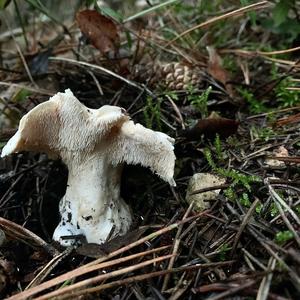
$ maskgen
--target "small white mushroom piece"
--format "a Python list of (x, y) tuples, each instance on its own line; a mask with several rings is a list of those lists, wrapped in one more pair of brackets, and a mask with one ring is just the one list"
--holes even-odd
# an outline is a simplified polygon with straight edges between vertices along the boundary
[(34, 151), (47, 153), (51, 158), (61, 158), (68, 168), (69, 172), (66, 192), (59, 205), (61, 220), (54, 232), (53, 239), (65, 247), (74, 243), (74, 239), (63, 239), (64, 236), (82, 235), (86, 237), (87, 242), (100, 244), (106, 241), (108, 237), (123, 235), (129, 230), (132, 220), (132, 215), (128, 206), (120, 196), (120, 185), (122, 168), (124, 163), (141, 165), (149, 168), (169, 184), (174, 186), (175, 182), (173, 178), (175, 158), (173, 150), (174, 139), (163, 133), (148, 129), (139, 124), (134, 124), (122, 108), (106, 105), (98, 109), (90, 109), (79, 102), (69, 89), (62, 93), (58, 93), (45, 102), (37, 106), (29, 112), (21, 119), (18, 130), (2, 150), (2, 157), (21, 151)]

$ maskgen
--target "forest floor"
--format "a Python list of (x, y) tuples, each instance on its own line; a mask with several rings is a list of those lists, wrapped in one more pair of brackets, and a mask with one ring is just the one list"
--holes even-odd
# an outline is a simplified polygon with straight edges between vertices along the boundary
[[(63, 4), (53, 9), (48, 1), (2, 1), (2, 19), (0, 75), (0, 140), (1, 149), (17, 130), (20, 118), (31, 109), (58, 92), (69, 88), (80, 101), (92, 109), (107, 104), (123, 107), (134, 121), (154, 130), (162, 131), (175, 139), (176, 164), (174, 177), (177, 187), (171, 187), (142, 166), (124, 166), (121, 195), (131, 207), (134, 215), (134, 223), (129, 233), (101, 244), (83, 244), (76, 247), (63, 248), (52, 242), (52, 234), (59, 221), (58, 204), (65, 192), (68, 170), (60, 160), (52, 160), (44, 154), (23, 152), (0, 159), (0, 298), (21, 299), (243, 299), (300, 299), (300, 125), (300, 6), (298, 1), (183, 1), (169, 0), (156, 4), (152, 1), (129, 1), (126, 5), (113, 0), (111, 8), (92, 1), (74, 1), (75, 15), (65, 16)], [(215, 175), (215, 182), (206, 183), (196, 177), (197, 173)], [(194, 189), (188, 186), (192, 177), (196, 182)], [(11, 24), (10, 13), (16, 21)]]

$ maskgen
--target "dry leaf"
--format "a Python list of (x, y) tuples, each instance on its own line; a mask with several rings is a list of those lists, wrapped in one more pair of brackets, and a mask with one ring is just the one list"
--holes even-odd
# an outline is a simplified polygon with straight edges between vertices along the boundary
[(214, 78), (223, 84), (226, 90), (230, 96), (233, 96), (233, 92), (231, 84), (228, 84), (229, 80), (229, 75), (227, 71), (223, 68), (222, 63), (221, 57), (216, 52), (215, 48), (208, 46), (207, 49), (209, 56), (208, 69), (208, 73)]
[(100, 244), (88, 243), (83, 245), (77, 248), (76, 251), (79, 254), (90, 257), (95, 258), (99, 257), (104, 256), (118, 249), (139, 239), (141, 236), (148, 228), (149, 227), (145, 226), (130, 232), (129, 232), (123, 236), (118, 236), (103, 244), (99, 245)]
[(189, 140), (199, 140), (199, 139), (202, 134), (206, 137), (209, 138), (214, 138), (219, 133), (220, 137), (225, 138), (236, 133), (238, 128), (239, 122), (230, 119), (224, 118), (209, 117), (204, 119), (199, 120), (195, 126), (190, 129), (185, 130), (183, 136), (187, 138)]
[(102, 15), (95, 10), (84, 10), (77, 13), (76, 18), (80, 29), (83, 34), (89, 39), (93, 46), (100, 50), (104, 54), (112, 50), (112, 51), (116, 52), (118, 48), (119, 41), (119, 37), (117, 27), (113, 21), (107, 17)]
[(299, 113), (283, 118), (280, 119), (275, 122), (275, 127), (279, 127), (290, 124), (297, 123), (300, 121), (300, 113)]

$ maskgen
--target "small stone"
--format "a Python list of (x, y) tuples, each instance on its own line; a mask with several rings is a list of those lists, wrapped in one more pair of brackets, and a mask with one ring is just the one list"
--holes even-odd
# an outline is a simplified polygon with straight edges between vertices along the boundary
[(289, 157), (289, 155), (288, 151), (284, 146), (280, 146), (274, 150), (272, 154), (272, 155), (276, 158), (272, 159), (267, 158), (265, 161), (265, 164), (270, 167), (276, 169), (282, 169), (286, 168), (284, 161), (277, 160), (276, 157)]
[(210, 203), (209, 200), (214, 200), (221, 190), (219, 189), (191, 195), (194, 192), (201, 189), (213, 187), (224, 184), (226, 181), (225, 179), (209, 173), (195, 173), (190, 179), (188, 184), (186, 196), (186, 201), (190, 204), (194, 200), (194, 207), (193, 207), (195, 211), (200, 212), (210, 207)]

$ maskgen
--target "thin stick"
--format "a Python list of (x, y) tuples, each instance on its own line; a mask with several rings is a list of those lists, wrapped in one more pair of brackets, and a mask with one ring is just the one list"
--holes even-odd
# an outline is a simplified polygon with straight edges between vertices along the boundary
[[(195, 265), (182, 267), (159, 271), (153, 272), (149, 274), (138, 275), (121, 280), (119, 280), (94, 287), (82, 290), (76, 291), (70, 295), (66, 295), (59, 298), (60, 300), (70, 298), (75, 298), (73, 297), (85, 294), (89, 294), (101, 291), (106, 289), (113, 288), (123, 285), (133, 283), (160, 276), (172, 273), (180, 272), (184, 272), (202, 269), (207, 268), (212, 268), (225, 266), (233, 264), (236, 261), (224, 261), (226, 262), (211, 263), (197, 264)], [(36, 300), (42, 300), (42, 298), (36, 298)], [(44, 298), (47, 299), (49, 298)]]
[(134, 15), (129, 17), (122, 22), (124, 23), (128, 22), (145, 15), (156, 10), (168, 5), (172, 4), (178, 1), (179, 0), (169, 0), (167, 1), (166, 1), (157, 5), (153, 6), (138, 13)]
[(166, 48), (180, 38), (193, 31), (200, 28), (203, 28), (212, 24), (218, 21), (229, 18), (234, 16), (238, 16), (250, 11), (252, 11), (266, 8), (270, 6), (270, 2), (268, 1), (262, 1), (257, 3), (246, 6), (233, 11), (227, 13), (220, 16), (214, 17), (213, 18), (191, 28), (185, 31), (169, 42), (166, 46)]
[(267, 269), (267, 267), (266, 267), (257, 259), (249, 252), (244, 248), (241, 249), (248, 258), (257, 265), (263, 270), (266, 271)]
[(227, 188), (231, 186), (231, 184), (220, 184), (222, 185), (217, 185), (213, 186), (200, 189), (194, 191), (190, 193), (189, 194), (189, 195), (193, 195), (206, 192), (211, 191), (217, 190), (219, 189), (223, 189)]
[(7, 299), (14, 300), (25, 300), (34, 295), (48, 288), (52, 287), (65, 281), (87, 273), (90, 270), (96, 270), (100, 266), (95, 266), (95, 269), (90, 269), (87, 267), (93, 266), (103, 262), (109, 259), (125, 252), (135, 247), (163, 234), (172, 230), (176, 228), (181, 224), (191, 221), (198, 218), (203, 215), (204, 215), (209, 211), (205, 211), (177, 223), (172, 224), (168, 226), (146, 236), (138, 240), (111, 253), (92, 262), (77, 268), (77, 269), (70, 271), (50, 280), (43, 283), (35, 287), (29, 289)]
[(35, 88), (27, 86), (20, 84), (16, 84), (16, 83), (0, 81), (0, 86), (17, 87), (28, 90), (29, 91), (40, 94), (51, 96), (53, 96), (54, 92), (53, 92), (38, 88)]
[(300, 220), (296, 214), (289, 206), (278, 194), (268, 182), (267, 185), (271, 196), (272, 198), (288, 211), (297, 223), (299, 226), (300, 224)]
[(145, 237), (138, 240), (111, 253), (106, 256), (107, 257), (102, 257), (86, 265), (87, 266), (96, 264), (104, 261), (116, 256), (137, 246), (155, 238), (178, 227), (180, 225), (195, 220), (209, 212), (209, 210), (206, 210), (195, 215), (180, 221), (176, 223), (174, 223), (155, 232), (150, 234)]
[(166, 94), (166, 98), (168, 99), (172, 106), (179, 119), (181, 123), (182, 129), (186, 129), (184, 121), (181, 113), (180, 110), (175, 103), (168, 94), (167, 96)]
[(88, 71), (88, 72), (93, 79), (99, 92), (100, 96), (103, 96), (104, 94), (101, 86), (99, 82), (96, 77), (92, 71)]
[(34, 86), (37, 87), (39, 86), (35, 83), (35, 82), (32, 76), (29, 68), (26, 61), (21, 49), (16, 39), (14, 34), (7, 21), (5, 17), (4, 18), (5, 22), (8, 28), (10, 29), (11, 33), (11, 37), (12, 37), (15, 44), (17, 50), (19, 54), (24, 67), (29, 79)]
[(99, 70), (116, 78), (128, 84), (129, 85), (134, 87), (140, 90), (144, 90), (144, 88), (137, 84), (109, 70), (103, 67), (85, 62), (81, 61), (77, 61), (72, 59), (60, 57), (49, 57), (49, 60), (56, 61), (62, 61), (71, 63), (76, 65), (83, 66), (94, 69)]
[(227, 297), (232, 295), (242, 290), (250, 287), (256, 283), (256, 281), (252, 280), (250, 280), (245, 283), (236, 287), (230, 288), (230, 289), (223, 292), (215, 296), (209, 298), (209, 300), (219, 300), (226, 299)]
[(84, 266), (85, 267), (83, 271), (81, 271), (82, 267), (78, 268), (74, 270), (61, 275), (53, 279), (43, 283), (36, 287), (34, 287), (9, 298), (10, 299), (27, 299), (27, 298), (53, 286), (81, 275), (97, 270), (108, 267), (125, 262), (129, 260), (153, 253), (169, 248), (171, 246), (164, 246), (159, 248), (153, 249), (135, 254), (125, 257), (117, 259), (104, 263), (88, 267)]
[[(173, 247), (172, 253), (173, 255), (170, 259), (167, 270), (168, 269), (172, 269), (175, 262), (176, 255), (178, 251), (181, 240), (180, 236), (183, 228), (183, 224), (181, 224), (178, 228), (175, 238), (174, 242)], [(170, 278), (170, 274), (167, 274), (164, 279), (163, 285), (162, 287), (162, 291), (165, 291), (167, 287)], [(185, 220), (189, 214), (194, 204), (194, 201), (192, 201), (189, 206), (182, 219), (183, 220)]]
[(235, 238), (231, 251), (231, 258), (234, 254), (235, 250), (237, 246), (241, 235), (246, 226), (250, 219), (256, 207), (259, 202), (259, 199), (256, 198), (254, 202), (252, 204), (245, 216), (242, 222), (238, 231), (235, 236)]
[(223, 53), (229, 53), (255, 56), (260, 55), (269, 56), (289, 53), (298, 51), (300, 50), (300, 46), (297, 47), (280, 50), (266, 52), (257, 50), (256, 51), (252, 51), (241, 49), (222, 49), (218, 52)]
[(275, 200), (275, 205), (276, 205), (281, 216), (284, 222), (288, 228), (293, 234), (294, 238), (300, 248), (300, 238), (298, 234), (294, 228), (285, 214), (285, 213), (280, 203), (276, 201)]
[(274, 257), (270, 257), (268, 265), (268, 271), (270, 271), (271, 272), (264, 276), (259, 287), (257, 295), (256, 300), (267, 300), (268, 298), (270, 287), (273, 276), (273, 272), (275, 269), (276, 264), (276, 260)]
[(73, 247), (69, 247), (63, 252), (56, 256), (46, 264), (46, 265), (37, 275), (26, 287), (25, 290), (27, 290), (32, 287), (36, 286), (41, 283), (52, 270), (66, 257), (73, 251)]
[(98, 283), (112, 278), (118, 276), (125, 274), (144, 267), (149, 265), (155, 263), (165, 260), (173, 256), (171, 255), (167, 255), (148, 260), (132, 266), (127, 267), (108, 273), (89, 278), (76, 283), (58, 290), (51, 292), (35, 299), (40, 300), (45, 300), (50, 299), (53, 297), (60, 296), (76, 289), (82, 288), (92, 284)]
[(20, 235), (20, 234), (26, 237), (35, 242), (36, 245), (42, 247), (46, 252), (52, 256), (60, 255), (59, 254), (59, 252), (51, 245), (46, 242), (38, 236), (29, 230), (15, 223), (4, 218), (0, 217), (0, 226), (3, 230), (9, 234), (9, 232), (11, 232), (15, 234)]
[(288, 90), (295, 91), (300, 91), (300, 87), (288, 87), (284, 89)]

